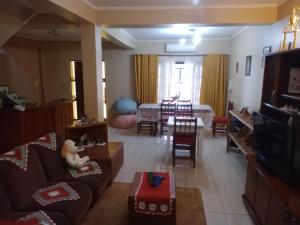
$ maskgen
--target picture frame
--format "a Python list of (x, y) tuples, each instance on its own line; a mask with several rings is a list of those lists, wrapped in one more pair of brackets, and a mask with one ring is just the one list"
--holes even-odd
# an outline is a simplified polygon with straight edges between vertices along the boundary
[(239, 72), (239, 62), (236, 62), (235, 71), (236, 74), (240, 73)]
[(250, 76), (251, 72), (251, 67), (252, 55), (248, 55), (247, 57), (246, 55), (246, 61), (245, 72), (245, 76)]

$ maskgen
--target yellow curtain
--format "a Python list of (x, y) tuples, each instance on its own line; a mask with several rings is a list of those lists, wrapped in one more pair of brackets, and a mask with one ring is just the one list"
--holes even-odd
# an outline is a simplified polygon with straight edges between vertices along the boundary
[(157, 84), (158, 56), (156, 55), (133, 55), (133, 70), (135, 79), (136, 89), (136, 98), (142, 102), (143, 103), (156, 103), (157, 101)]
[(203, 66), (202, 82), (201, 86), (200, 97), (200, 104), (207, 104), (212, 107), (214, 111), (216, 116), (223, 116), (225, 115), (227, 88), (228, 66), (228, 55), (206, 55), (204, 59)]

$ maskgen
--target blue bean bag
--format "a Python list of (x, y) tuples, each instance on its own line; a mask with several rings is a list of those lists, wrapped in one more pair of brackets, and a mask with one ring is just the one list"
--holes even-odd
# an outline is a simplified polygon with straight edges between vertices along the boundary
[(112, 112), (116, 115), (128, 115), (135, 114), (137, 110), (137, 103), (133, 100), (129, 98), (123, 97), (121, 97), (121, 98), (114, 102), (114, 104), (112, 106)]

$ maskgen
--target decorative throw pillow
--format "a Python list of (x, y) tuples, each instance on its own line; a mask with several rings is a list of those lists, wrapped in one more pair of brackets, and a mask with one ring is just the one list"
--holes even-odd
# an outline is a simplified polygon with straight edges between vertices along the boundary
[(13, 206), (17, 209), (23, 205), (32, 194), (36, 190), (43, 184), (46, 182), (46, 176), (39, 158), (36, 152), (32, 149), (30, 145), (25, 145), (14, 148), (13, 150), (0, 155), (0, 178), (9, 197)]
[[(66, 171), (64, 160), (61, 158), (60, 154), (64, 141), (62, 138), (54, 133), (45, 136), (31, 143), (30, 146), (37, 151), (38, 155), (41, 160), (44, 170), (46, 174), (47, 178), (51, 180), (59, 176)], [(48, 144), (46, 144), (42, 141), (48, 141)], [(54, 145), (56, 145), (55, 147), (54, 149)]]
[(99, 164), (93, 161), (89, 161), (91, 162), (88, 162), (82, 167), (78, 169), (71, 169), (73, 168), (68, 169), (72, 177), (76, 178), (84, 176), (92, 175), (97, 174), (102, 174), (102, 172), (99, 166)]
[(41, 225), (39, 224), (51, 225), (55, 225), (55, 222), (43, 211), (41, 210), (37, 212), (34, 212), (26, 216), (19, 219), (18, 221), (27, 222), (31, 222), (32, 224), (36, 224)]
[(65, 183), (64, 182), (60, 182), (58, 183), (50, 186), (46, 188), (38, 189), (32, 196), (37, 202), (43, 206), (57, 202), (62, 201), (76, 200), (80, 198), (77, 192), (71, 187)]
[(42, 137), (41, 137), (34, 141), (29, 144), (39, 145), (43, 146), (52, 150), (55, 151), (57, 150), (57, 143), (56, 134), (54, 133), (50, 133), (46, 135)]

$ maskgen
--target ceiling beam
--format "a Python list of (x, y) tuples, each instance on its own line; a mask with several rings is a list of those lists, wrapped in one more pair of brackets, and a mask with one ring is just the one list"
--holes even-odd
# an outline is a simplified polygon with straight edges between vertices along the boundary
[(271, 24), (277, 21), (277, 6), (267, 6), (265, 7), (208, 7), (184, 9), (170, 9), (124, 10), (96, 10), (96, 24), (99, 24), (113, 27), (156, 26), (164, 24), (177, 24), (181, 23), (191, 24), (214, 25), (250, 25)]
[(86, 22), (95, 23), (95, 19), (96, 15), (95, 11), (92, 7), (80, 0), (48, 0), (48, 1), (53, 3), (58, 6), (62, 8), (60, 9), (66, 9), (68, 12), (78, 16), (86, 20)]

